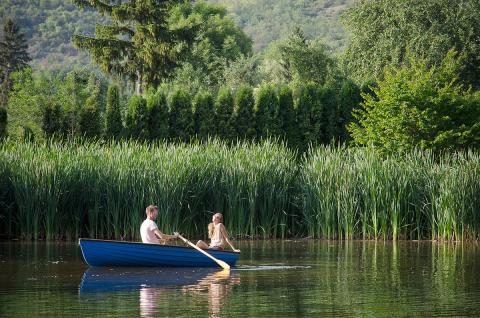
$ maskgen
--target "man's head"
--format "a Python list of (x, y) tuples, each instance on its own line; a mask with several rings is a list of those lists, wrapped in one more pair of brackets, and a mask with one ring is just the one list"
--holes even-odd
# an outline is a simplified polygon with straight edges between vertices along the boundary
[(157, 218), (158, 214), (158, 207), (154, 205), (149, 205), (146, 209), (146, 214), (149, 219), (154, 220)]

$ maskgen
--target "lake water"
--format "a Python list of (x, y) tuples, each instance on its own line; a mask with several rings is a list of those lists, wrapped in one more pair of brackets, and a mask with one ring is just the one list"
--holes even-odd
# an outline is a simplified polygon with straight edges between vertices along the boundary
[(236, 242), (242, 253), (236, 268), (229, 272), (213, 269), (90, 268), (84, 263), (78, 245), (70, 243), (0, 243), (0, 317), (236, 317), (476, 317), (480, 317), (480, 247), (476, 244), (439, 244), (427, 242), (370, 242), (302, 241)]

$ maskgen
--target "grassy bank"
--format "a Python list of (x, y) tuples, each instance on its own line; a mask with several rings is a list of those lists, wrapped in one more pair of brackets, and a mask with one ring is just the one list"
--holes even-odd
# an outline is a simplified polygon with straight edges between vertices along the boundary
[(212, 211), (223, 211), (227, 227), (232, 235), (263, 237), (292, 237), (307, 236), (327, 238), (404, 239), (478, 239), (480, 227), (479, 198), (480, 190), (480, 155), (469, 153), (435, 157), (429, 153), (415, 152), (403, 157), (382, 157), (370, 149), (336, 148), (317, 148), (302, 160), (282, 145), (266, 142), (260, 145), (245, 144), (229, 147), (219, 142), (188, 145), (148, 145), (131, 142), (116, 144), (87, 143), (83, 144), (42, 144), (7, 142), (0, 145), (0, 230), (8, 235), (28, 239), (44, 238), (49, 239), (76, 238), (81, 235), (90, 237), (138, 239), (138, 231), (146, 205), (153, 203), (160, 206), (159, 225), (164, 232), (178, 230), (189, 236), (204, 235)]

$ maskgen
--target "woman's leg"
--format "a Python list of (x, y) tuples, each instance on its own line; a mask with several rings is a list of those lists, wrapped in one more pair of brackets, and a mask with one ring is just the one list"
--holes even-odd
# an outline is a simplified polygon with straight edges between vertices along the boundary
[(202, 249), (208, 249), (209, 247), (204, 241), (200, 240), (199, 240), (196, 245), (198, 247)]

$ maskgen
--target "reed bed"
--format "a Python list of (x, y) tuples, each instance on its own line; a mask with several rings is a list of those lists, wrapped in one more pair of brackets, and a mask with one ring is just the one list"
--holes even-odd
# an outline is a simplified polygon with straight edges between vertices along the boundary
[(26, 239), (75, 239), (81, 236), (139, 240), (139, 227), (145, 216), (145, 206), (157, 203), (160, 211), (157, 221), (161, 230), (168, 233), (179, 231), (191, 237), (206, 236), (206, 226), (215, 211), (224, 213), (226, 226), (231, 235), (243, 237), (309, 237), (335, 239), (391, 239), (478, 240), (480, 225), (480, 157), (474, 151), (440, 156), (418, 151), (399, 157), (382, 155), (369, 148), (318, 147), (300, 159), (285, 146), (274, 142), (226, 144), (214, 139), (204, 143), (180, 144), (126, 142), (34, 143), (7, 141), (0, 144), (0, 231), (8, 236)]
[[(14, 194), (13, 202), (2, 202), (3, 228), (11, 227), (10, 234), (27, 239), (72, 239), (82, 236), (101, 238), (139, 239), (139, 225), (145, 217), (145, 207), (150, 204), (158, 204), (160, 213), (157, 222), (163, 232), (170, 232), (176, 230), (190, 236), (206, 233), (206, 227), (214, 211), (221, 211), (224, 215), (227, 227), (233, 235), (270, 237), (287, 235), (290, 190), (293, 184), (295, 167), (294, 154), (282, 145), (267, 141), (259, 145), (242, 143), (232, 146), (216, 141), (211, 141), (205, 144), (177, 145), (160, 143), (151, 145), (134, 142), (127, 142), (103, 144), (98, 142), (61, 144), (53, 142), (43, 144), (7, 142), (0, 146), (0, 183), (6, 190), (1, 192)], [(11, 213), (7, 215), (4, 208), (8, 203)]]
[(369, 148), (321, 147), (311, 151), (310, 155), (304, 162), (297, 184), (301, 189), (302, 210), (307, 232), (309, 236), (333, 239), (355, 238), (366, 239), (420, 239), (449, 240), (478, 239), (480, 224), (480, 203), (477, 199), (480, 194), (480, 181), (479, 177), (480, 159), (477, 154), (470, 152), (439, 156), (426, 152), (417, 151), (401, 156), (384, 156)]

